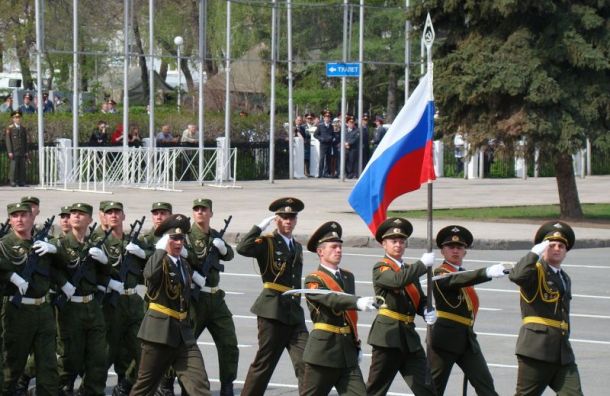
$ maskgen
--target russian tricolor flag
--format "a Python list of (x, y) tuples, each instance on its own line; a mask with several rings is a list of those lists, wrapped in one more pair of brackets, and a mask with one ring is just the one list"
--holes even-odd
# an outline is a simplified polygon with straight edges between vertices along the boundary
[(434, 105), (431, 88), (432, 84), (430, 73), (427, 73), (420, 81), (417, 87), (390, 127), (369, 161), (360, 178), (351, 193), (348, 200), (353, 209), (365, 222), (374, 235), (377, 228), (386, 218), (386, 211), (391, 202), (400, 195), (419, 189), (421, 185), (435, 179), (432, 151), (434, 123)]

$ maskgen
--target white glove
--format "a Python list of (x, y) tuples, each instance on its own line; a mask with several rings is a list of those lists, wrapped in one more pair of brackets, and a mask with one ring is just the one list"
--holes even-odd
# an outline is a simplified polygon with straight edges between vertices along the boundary
[(376, 309), (374, 305), (376, 302), (376, 298), (374, 297), (359, 297), (357, 301), (357, 309), (360, 311), (369, 312), (367, 311), (372, 311)]
[(21, 276), (16, 273), (13, 273), (10, 278), (10, 281), (17, 287), (20, 294), (25, 295), (26, 292), (29, 286), (29, 283), (24, 280)]
[(425, 322), (429, 325), (433, 325), (436, 322), (437, 318), (436, 310), (433, 307), (431, 311), (428, 311), (426, 308), (424, 311), (424, 318)]
[(125, 249), (127, 252), (140, 258), (143, 259), (146, 257), (144, 250), (133, 242), (129, 242), (126, 246)]
[(268, 227), (275, 218), (277, 216), (273, 215), (262, 220), (257, 226), (263, 231)]
[(539, 256), (541, 256), (547, 249), (550, 243), (549, 240), (544, 240), (544, 241), (532, 247), (531, 252)]
[(502, 277), (506, 275), (504, 272), (505, 268), (503, 264), (496, 264), (486, 268), (486, 276), (489, 278), (498, 278)]
[(147, 288), (146, 286), (142, 284), (138, 284), (135, 288), (136, 294), (138, 294), (143, 300), (147, 292)]
[(119, 293), (120, 294), (124, 294), (125, 290), (124, 289), (124, 285), (123, 283), (113, 279), (111, 279), (108, 284), (108, 289), (113, 290)]
[(66, 296), (68, 300), (73, 296), (76, 290), (76, 289), (70, 282), (66, 282), (61, 288), (61, 289), (64, 293)]
[(91, 257), (102, 264), (106, 264), (108, 263), (108, 259), (105, 253), (99, 248), (95, 247), (91, 247), (88, 252)]
[(32, 246), (35, 251), (37, 255), (42, 256), (48, 253), (54, 254), (57, 252), (57, 248), (53, 245), (47, 242), (40, 240), (35, 242)]
[(159, 240), (156, 244), (155, 247), (156, 249), (165, 250), (169, 241), (169, 235), (167, 234), (162, 237)]
[(180, 254), (181, 257), (186, 259), (187, 257), (188, 259), (188, 252), (185, 246), (182, 246), (182, 248)]
[(359, 365), (362, 361), (363, 357), (363, 353), (362, 349), (359, 349), (358, 352), (358, 363)]
[(193, 272), (192, 278), (193, 282), (201, 288), (203, 288), (205, 285), (205, 279), (199, 272), (195, 271)]
[(434, 264), (435, 259), (435, 255), (434, 252), (426, 252), (421, 256), (420, 260), (426, 267), (431, 268)]
[(218, 238), (214, 238), (212, 242), (213, 244), (218, 250), (218, 251), (222, 257), (223, 256), (227, 253), (227, 248), (225, 243), (222, 239)]

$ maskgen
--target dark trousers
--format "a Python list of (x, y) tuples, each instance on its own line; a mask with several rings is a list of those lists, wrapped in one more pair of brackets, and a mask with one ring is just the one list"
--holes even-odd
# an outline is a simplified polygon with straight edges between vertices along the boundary
[(559, 396), (582, 396), (583, 394), (578, 369), (575, 363), (564, 365), (546, 362), (518, 355), (518, 374), (516, 390), (515, 396), (540, 396), (548, 386)]
[(362, 396), (366, 395), (366, 388), (359, 365), (347, 368), (337, 368), (321, 366), (305, 363), (305, 370), (303, 390), (300, 394), (302, 396), (327, 396), (334, 386), (339, 395)]
[(346, 170), (346, 174), (347, 178), (357, 178), (359, 171), (358, 160), (359, 152), (357, 148), (351, 148), (346, 150), (346, 165), (345, 163)]
[(318, 177), (323, 177), (330, 176), (330, 168), (331, 164), (332, 152), (332, 143), (320, 143), (319, 166), (319, 170)]
[(478, 352), (474, 352), (471, 348), (467, 348), (465, 352), (458, 354), (439, 349), (431, 349), (430, 356), (432, 374), (438, 395), (443, 395), (453, 366), (456, 363), (462, 370), (470, 383), (475, 389), (477, 395), (482, 396), (499, 396), (495, 389), (492, 377), (485, 359), (482, 353)]
[(16, 156), (16, 154), (10, 162), (9, 174), (9, 178), (11, 185), (17, 185), (22, 186), (26, 184), (26, 160), (25, 156)]
[(377, 395), (379, 396), (386, 395), (390, 387), (397, 372), (400, 372), (407, 384), (416, 396), (424, 395), (429, 396), (435, 396), (434, 384), (425, 385), (426, 369), (426, 357), (423, 350), (413, 353), (406, 353), (397, 348), (383, 348), (373, 346), (372, 358), (367, 385), (367, 396)]
[(251, 365), (247, 374), (241, 396), (259, 396), (264, 394), (269, 381), (278, 362), (284, 350), (287, 349), (293, 364), (300, 391), (302, 388), (305, 365), (302, 359), (304, 349), (308, 338), (308, 334), (304, 323), (293, 325), (288, 325), (276, 320), (258, 317), (258, 336), (259, 348), (255, 357), (254, 361)]
[(170, 366), (174, 368), (181, 384), (187, 392), (189, 396), (211, 396), (210, 387), (201, 352), (196, 344), (189, 346), (183, 344), (178, 347), (173, 347), (163, 344), (153, 343), (141, 340), (141, 346), (142, 354), (140, 360), (140, 364), (137, 381), (131, 389), (130, 396), (150, 396), (154, 394), (164, 374)]

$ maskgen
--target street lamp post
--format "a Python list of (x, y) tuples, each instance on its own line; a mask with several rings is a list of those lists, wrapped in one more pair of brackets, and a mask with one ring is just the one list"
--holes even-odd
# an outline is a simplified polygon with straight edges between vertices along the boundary
[(174, 39), (174, 43), (177, 47), (177, 61), (178, 81), (177, 104), (177, 109), (179, 113), (181, 109), (181, 66), (181, 49), (183, 42), (183, 38), (180, 36), (176, 36)]

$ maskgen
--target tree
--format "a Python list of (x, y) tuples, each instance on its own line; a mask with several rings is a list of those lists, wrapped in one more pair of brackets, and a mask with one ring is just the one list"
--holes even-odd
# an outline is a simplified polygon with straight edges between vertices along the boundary
[(608, 132), (610, 128), (610, 62), (608, 56), (610, 49), (610, 6), (608, 2), (589, 0), (494, 1), (484, 0), (473, 2), (445, 1), (434, 0), (414, 7), (412, 20), (424, 21), (426, 12), (430, 11), (437, 34), (434, 50), (435, 99), (440, 112), (439, 129), (446, 134), (453, 134), (460, 126), (469, 132), (469, 138), (476, 143), (493, 137), (505, 141), (514, 141), (524, 136), (530, 145), (530, 154), (536, 146), (547, 160), (552, 162), (555, 168), (562, 219), (579, 219), (583, 216), (575, 180), (571, 154), (582, 148), (587, 138), (597, 145), (608, 147)]

